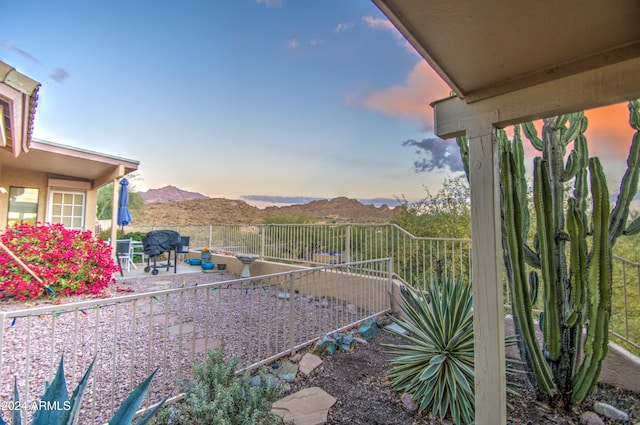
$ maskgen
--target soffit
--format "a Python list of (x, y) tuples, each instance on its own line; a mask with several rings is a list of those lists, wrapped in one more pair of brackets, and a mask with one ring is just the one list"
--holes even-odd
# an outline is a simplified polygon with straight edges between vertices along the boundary
[(640, 2), (636, 0), (593, 0), (586, 2), (548, 0), (534, 1), (492, 0), (372, 0), (458, 95), (470, 103), (628, 60), (640, 57)]
[(124, 175), (137, 170), (139, 165), (138, 161), (75, 148), (50, 142), (34, 139), (30, 146), (29, 153), (15, 158), (10, 150), (0, 147), (0, 165), (26, 171), (39, 172), (54, 176), (63, 176), (101, 182), (108, 176), (117, 171), (120, 166), (124, 166)]

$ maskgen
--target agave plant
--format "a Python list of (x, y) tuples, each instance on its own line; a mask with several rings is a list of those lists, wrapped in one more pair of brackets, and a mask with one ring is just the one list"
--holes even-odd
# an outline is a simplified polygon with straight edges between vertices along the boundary
[(440, 286), (437, 280), (433, 280), (425, 292), (413, 289), (406, 292), (407, 300), (401, 307), (407, 319), (392, 319), (409, 334), (391, 331), (406, 340), (408, 345), (385, 345), (394, 357), (391, 361), (392, 367), (388, 374), (394, 390), (408, 392), (419, 405), (419, 411), (431, 411), (435, 416), (445, 417), (448, 413), (458, 424), (472, 422), (474, 417), (474, 342), (471, 287), (460, 280), (445, 279)]
[[(95, 361), (93, 360), (70, 397), (68, 393), (64, 373), (64, 360), (62, 356), (52, 383), (45, 382), (45, 390), (38, 404), (38, 408), (34, 413), (31, 425), (76, 425), (80, 417), (80, 408), (85, 389)], [(156, 368), (151, 374), (134, 389), (124, 401), (109, 422), (109, 425), (131, 425), (138, 408), (145, 396), (149, 386), (158, 369)], [(12, 425), (21, 425), (22, 423), (19, 393), (16, 379), (14, 383), (12, 419)], [(146, 425), (164, 403), (166, 399), (156, 405), (136, 421), (136, 425)], [(1, 416), (0, 417), (0, 425), (8, 425)]]

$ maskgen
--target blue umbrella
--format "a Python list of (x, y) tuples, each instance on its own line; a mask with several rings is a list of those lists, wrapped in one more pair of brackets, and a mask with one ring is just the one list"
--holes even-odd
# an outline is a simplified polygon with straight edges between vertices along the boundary
[(120, 182), (119, 200), (117, 218), (117, 224), (122, 227), (121, 233), (124, 234), (124, 226), (129, 224), (132, 220), (130, 213), (128, 209), (128, 182), (126, 178), (122, 178)]

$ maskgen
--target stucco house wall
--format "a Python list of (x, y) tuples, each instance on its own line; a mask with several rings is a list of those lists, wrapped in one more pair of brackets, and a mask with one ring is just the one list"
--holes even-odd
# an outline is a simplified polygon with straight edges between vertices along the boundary
[[(94, 230), (96, 225), (97, 193), (99, 188), (109, 183), (114, 183), (112, 198), (117, 206), (117, 185), (121, 178), (138, 169), (138, 161), (33, 138), (32, 133), (40, 84), (0, 60), (0, 231), (4, 230), (9, 223), (11, 212), (15, 213), (12, 221), (60, 222), (67, 227), (83, 230)], [(28, 196), (22, 197), (14, 191), (14, 203), (10, 200), (12, 188), (37, 189), (37, 206), (34, 219), (29, 211), (30, 201)], [(114, 218), (112, 228), (116, 227)]]

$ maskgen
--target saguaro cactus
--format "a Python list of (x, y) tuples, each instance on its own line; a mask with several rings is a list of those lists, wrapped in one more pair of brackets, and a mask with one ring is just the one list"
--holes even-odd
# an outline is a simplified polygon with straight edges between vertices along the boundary
[[(519, 126), (515, 126), (513, 140), (509, 140), (504, 131), (500, 131), (503, 250), (506, 274), (509, 285), (516, 329), (520, 337), (520, 350), (533, 385), (553, 404), (564, 407), (581, 403), (593, 390), (599, 376), (608, 345), (608, 328), (611, 311), (612, 249), (619, 235), (640, 233), (640, 218), (627, 226), (630, 203), (637, 191), (640, 172), (640, 101), (629, 102), (631, 125), (635, 130), (620, 191), (614, 208), (610, 210), (609, 195), (603, 170), (598, 158), (589, 158), (584, 132), (588, 125), (583, 112), (545, 119), (540, 138), (532, 122), (524, 124), (522, 130), (531, 143), (542, 154), (533, 160), (533, 210), (535, 214), (535, 229), (531, 229), (521, 130)], [(542, 346), (536, 340), (533, 306), (540, 281), (542, 289), (542, 310), (540, 325), (544, 338)], [(465, 138), (457, 138), (463, 161), (468, 161), (468, 145)], [(573, 192), (568, 197), (567, 186), (573, 180)]]

